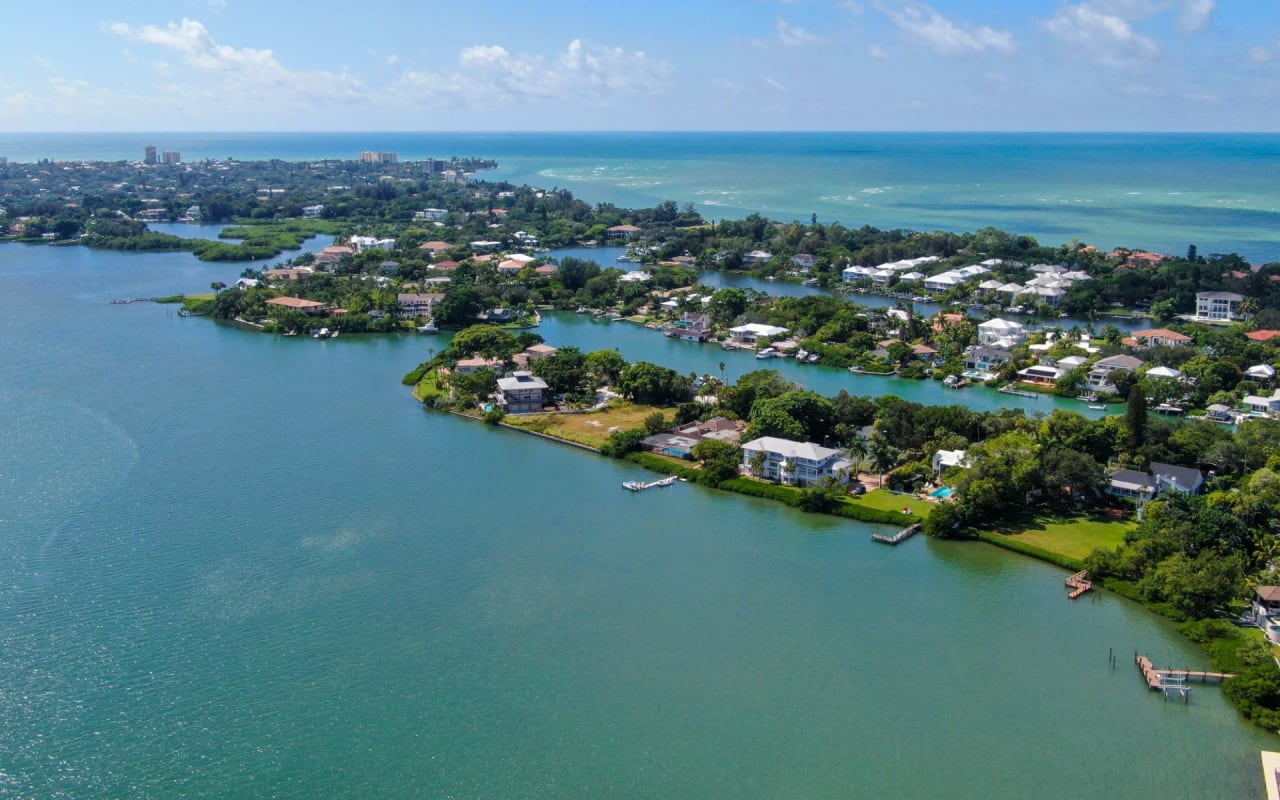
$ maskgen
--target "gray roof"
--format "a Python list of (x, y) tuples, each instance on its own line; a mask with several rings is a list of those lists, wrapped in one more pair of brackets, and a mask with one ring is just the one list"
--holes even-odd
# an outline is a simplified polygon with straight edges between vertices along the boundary
[(542, 379), (524, 372), (518, 372), (509, 377), (499, 378), (497, 382), (499, 389), (503, 391), (509, 391), (529, 389), (540, 389), (545, 390), (549, 387)]
[(1156, 462), (1151, 462), (1150, 471), (1155, 476), (1168, 479), (1188, 488), (1195, 486), (1203, 480), (1200, 470), (1193, 467), (1187, 467)]
[(1110, 479), (1112, 484), (1127, 484), (1147, 488), (1154, 488), (1156, 484), (1154, 479), (1149, 475), (1145, 473), (1133, 470), (1121, 469), (1112, 474)]
[(809, 442), (797, 442), (775, 437), (761, 437), (743, 445), (743, 451), (763, 451), (778, 454), (784, 458), (796, 458), (819, 462), (841, 454), (838, 450), (828, 448)]
[(1100, 368), (1123, 369), (1131, 371), (1139, 368), (1145, 365), (1143, 361), (1135, 357), (1127, 355), (1117, 355), (1102, 359), (1093, 365), (1094, 370)]

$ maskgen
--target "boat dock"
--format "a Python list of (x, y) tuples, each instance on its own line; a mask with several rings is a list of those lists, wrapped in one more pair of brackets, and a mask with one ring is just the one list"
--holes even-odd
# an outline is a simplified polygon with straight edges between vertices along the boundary
[(634, 492), (638, 492), (653, 488), (661, 488), (669, 486), (675, 483), (677, 479), (676, 475), (650, 482), (634, 481), (627, 481), (622, 484), (622, 488)]
[(921, 523), (916, 523), (906, 527), (891, 535), (883, 534), (871, 534), (872, 541), (895, 546), (918, 532), (921, 528)]
[(998, 389), (999, 392), (1016, 396), (1028, 398), (1038, 398), (1043, 396), (1037, 393), (1018, 389), (1011, 384), (1008, 384)]
[(1167, 699), (1170, 694), (1179, 694), (1186, 702), (1189, 698), (1190, 687), (1187, 685), (1190, 680), (1199, 679), (1202, 684), (1212, 679), (1220, 682), (1236, 676), (1232, 674), (1206, 671), (1163, 669), (1154, 667), (1150, 659), (1135, 652), (1135, 662), (1149, 688), (1154, 691), (1161, 691)]
[(1072, 590), (1068, 595), (1068, 599), (1074, 600), (1092, 589), (1092, 584), (1087, 578), (1087, 571), (1083, 570), (1065, 579), (1065, 585)]

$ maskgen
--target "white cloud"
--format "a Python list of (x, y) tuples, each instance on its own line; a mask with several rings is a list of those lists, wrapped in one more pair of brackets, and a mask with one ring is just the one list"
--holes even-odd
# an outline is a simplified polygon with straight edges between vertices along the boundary
[(1162, 53), (1156, 40), (1139, 33), (1122, 17), (1101, 12), (1088, 2), (1075, 5), (1063, 4), (1054, 16), (1040, 23), (1041, 27), (1053, 37), (1104, 65), (1122, 66), (1158, 59)]
[(885, 48), (878, 44), (873, 43), (868, 48), (868, 54), (871, 58), (878, 59), (886, 59), (889, 57), (889, 53)]
[(1175, 23), (1178, 28), (1186, 32), (1198, 31), (1208, 26), (1216, 9), (1217, 0), (1085, 0), (1081, 4), (1089, 7), (1100, 14), (1119, 18), (1128, 22), (1139, 22), (1147, 20), (1158, 15), (1172, 12), (1175, 16)]
[(876, 7), (906, 34), (926, 45), (936, 53), (943, 56), (955, 56), (977, 54), (989, 51), (1011, 54), (1017, 51), (1017, 44), (1010, 32), (983, 25), (975, 25), (965, 22), (955, 23), (927, 5), (916, 3), (894, 6), (881, 3)]
[(787, 23), (785, 19), (778, 17), (775, 24), (778, 40), (784, 47), (795, 47), (815, 44), (821, 41), (821, 37), (812, 34), (800, 27)]
[(783, 93), (789, 92), (785, 85), (774, 79), (766, 76), (763, 80), (768, 86), (777, 91)]
[(1179, 26), (1186, 31), (1197, 31), (1207, 27), (1216, 8), (1216, 0), (1186, 0), (1178, 17)]
[(105, 30), (134, 42), (151, 45), (180, 54), (184, 64), (196, 73), (213, 77), (226, 83), (226, 88), (277, 103), (286, 102), (302, 105), (366, 102), (368, 98), (360, 81), (344, 73), (337, 74), (325, 71), (306, 72), (290, 70), (278, 61), (270, 49), (238, 48), (218, 43), (201, 22), (184, 18), (181, 23), (171, 23), (164, 27), (152, 25), (132, 26), (122, 23), (104, 23)]
[(406, 72), (401, 80), (401, 89), (424, 91), (437, 100), (464, 105), (490, 103), (495, 97), (518, 100), (592, 97), (616, 93), (655, 94), (664, 90), (670, 70), (665, 64), (653, 61), (642, 51), (627, 51), (620, 48), (590, 47), (575, 39), (552, 61), (538, 55), (512, 53), (500, 45), (471, 46), (461, 52), (457, 70), (450, 72)]

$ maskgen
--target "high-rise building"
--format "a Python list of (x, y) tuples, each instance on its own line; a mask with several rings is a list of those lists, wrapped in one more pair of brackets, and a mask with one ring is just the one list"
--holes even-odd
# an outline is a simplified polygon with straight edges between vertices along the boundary
[(179, 151), (164, 151), (162, 154), (162, 163), (168, 165), (175, 165), (181, 163), (181, 156)]
[(362, 163), (394, 164), (398, 163), (398, 154), (391, 152), (363, 151), (359, 155), (358, 160)]
[(157, 152), (157, 147), (154, 145), (149, 145), (144, 147), (144, 164), (153, 165), (158, 163)]

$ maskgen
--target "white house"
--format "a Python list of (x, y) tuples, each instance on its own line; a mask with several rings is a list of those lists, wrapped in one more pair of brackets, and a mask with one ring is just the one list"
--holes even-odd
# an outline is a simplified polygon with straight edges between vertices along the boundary
[(938, 450), (932, 457), (931, 463), (933, 474), (938, 477), (948, 470), (956, 467), (967, 468), (972, 465), (967, 458), (967, 450)]
[(1243, 318), (1239, 309), (1245, 299), (1242, 295), (1230, 292), (1214, 291), (1198, 292), (1196, 296), (1196, 308), (1195, 319), (1199, 321), (1220, 322), (1235, 321)]
[(742, 261), (744, 265), (750, 266), (770, 262), (773, 258), (773, 254), (767, 251), (759, 250), (754, 250), (743, 255)]
[(948, 271), (924, 279), (924, 286), (927, 290), (934, 291), (945, 291), (964, 283), (965, 278), (957, 273)]
[(729, 329), (730, 338), (734, 343), (746, 346), (755, 346), (760, 339), (774, 339), (789, 332), (787, 328), (757, 323), (749, 323)]
[(1252, 366), (1245, 370), (1244, 375), (1245, 379), (1257, 382), (1270, 384), (1276, 378), (1276, 370), (1271, 364), (1260, 364)]
[(1250, 395), (1243, 398), (1242, 402), (1242, 406), (1248, 410), (1261, 413), (1275, 414), (1280, 413), (1280, 389), (1276, 389), (1271, 396), (1266, 396)]
[(1146, 473), (1134, 470), (1120, 469), (1111, 475), (1107, 493), (1114, 496), (1128, 497), (1142, 501), (1150, 500), (1157, 493), (1158, 488), (1154, 479)]
[(321, 217), (324, 211), (325, 207), (323, 204), (312, 205), (304, 206), (302, 210), (304, 218), (313, 219)]
[(977, 327), (979, 344), (988, 346), (1011, 347), (1026, 340), (1026, 330), (1023, 324), (1017, 322), (997, 318), (980, 323)]
[[(807, 486), (827, 477), (831, 477), (847, 484), (851, 463), (841, 451), (806, 442), (799, 442), (773, 437), (762, 437), (742, 445), (743, 467), (758, 477), (777, 481), (786, 485)], [(753, 463), (759, 453), (765, 454), (762, 468), (756, 473)]]
[(1179, 380), (1183, 377), (1183, 373), (1176, 368), (1164, 366), (1149, 369), (1145, 374), (1146, 377), (1157, 378), (1166, 378)]
[(378, 248), (390, 251), (395, 249), (396, 240), (392, 238), (387, 238), (381, 239), (370, 236), (351, 236), (350, 243), (357, 254), (368, 249)]

